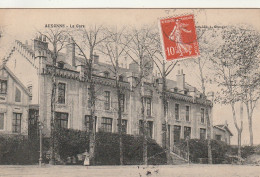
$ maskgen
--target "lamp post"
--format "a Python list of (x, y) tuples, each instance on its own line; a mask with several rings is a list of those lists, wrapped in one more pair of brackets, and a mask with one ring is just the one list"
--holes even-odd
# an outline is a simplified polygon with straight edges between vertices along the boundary
[(190, 137), (188, 136), (186, 137), (187, 145), (187, 154), (188, 158), (187, 156), (188, 160), (188, 164), (190, 164), (189, 153), (190, 155), (189, 148), (189, 141)]
[(42, 135), (43, 123), (41, 122), (39, 122), (39, 127), (40, 141), (40, 150), (39, 163), (40, 168), (42, 165)]

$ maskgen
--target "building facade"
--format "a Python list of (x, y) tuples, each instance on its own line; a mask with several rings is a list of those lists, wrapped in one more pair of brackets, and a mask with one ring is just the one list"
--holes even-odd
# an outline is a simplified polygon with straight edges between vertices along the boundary
[(0, 134), (18, 134), (27, 135), (28, 133), (28, 118), (29, 102), (30, 94), (26, 87), (22, 84), (16, 76), (4, 65), (3, 65), (1, 66), (0, 67)]
[(216, 124), (213, 128), (214, 139), (225, 142), (226, 143), (230, 145), (230, 140), (232, 135), (233, 137), (233, 135), (229, 128), (228, 127), (227, 121), (225, 124), (217, 125)]
[[(33, 45), (24, 44), (19, 41), (15, 41), (15, 45), (7, 58), (5, 58), (5, 63), (10, 69), (21, 81), (27, 89), (31, 90), (31, 97), (29, 111), (29, 132), (37, 127), (37, 122), (40, 121), (44, 123), (44, 131), (47, 136), (50, 131), (51, 103), (51, 59), (48, 44), (41, 36), (33, 40)], [(65, 128), (70, 128), (80, 130), (88, 130), (89, 126), (90, 107), (89, 102), (89, 84), (84, 76), (84, 72), (83, 59), (75, 55), (75, 45), (71, 44), (66, 47), (66, 52), (60, 54), (57, 60), (56, 72), (57, 88), (57, 93), (55, 113), (55, 120), (58, 125)], [(195, 88), (185, 82), (185, 75), (181, 69), (176, 77), (176, 81), (171, 80), (167, 80), (167, 88), (168, 108), (167, 115), (171, 149), (175, 142), (186, 137), (206, 139), (206, 110), (208, 110), (209, 117), (212, 123), (212, 105), (210, 101)], [(99, 62), (99, 56), (94, 55), (94, 79), (96, 86), (96, 127), (96, 131), (114, 132), (118, 132), (117, 107), (117, 97), (115, 85), (115, 77), (110, 71), (112, 66), (110, 64)], [(134, 62), (128, 65), (122, 64), (120, 70), (120, 84), (122, 92), (122, 122), (123, 132), (128, 134), (137, 135), (142, 134), (141, 104), (139, 90), (134, 88), (136, 87), (138, 70)], [(148, 122), (148, 135), (162, 145), (164, 141), (163, 130), (165, 128), (163, 108), (161, 96), (161, 78), (155, 75), (152, 75), (145, 79), (145, 91), (144, 91), (146, 111), (146, 118)]]

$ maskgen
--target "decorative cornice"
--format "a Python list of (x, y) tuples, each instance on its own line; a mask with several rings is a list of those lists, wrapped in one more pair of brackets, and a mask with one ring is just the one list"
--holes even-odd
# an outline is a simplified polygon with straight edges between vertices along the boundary
[[(77, 80), (83, 82), (89, 82), (89, 80), (85, 78), (80, 77), (80, 72), (72, 70), (67, 69), (63, 69), (56, 67), (56, 72), (55, 76), (63, 78)], [(98, 84), (103, 85), (114, 87), (116, 87), (116, 80), (111, 78), (106, 78), (101, 76), (93, 75), (93, 79), (94, 83)], [(46, 66), (43, 70), (41, 74), (46, 75), (51, 75), (52, 71), (52, 66), (48, 65), (46, 65)], [(127, 89), (131, 90), (130, 89), (130, 86), (129, 82), (120, 81), (119, 86), (120, 84), (120, 88)]]
[(182, 101), (186, 101), (187, 102), (199, 104), (207, 106), (212, 106), (212, 102), (209, 100), (197, 98), (195, 98), (191, 96), (177, 93), (171, 92), (167, 92), (166, 95), (169, 98), (178, 100)]
[(14, 48), (24, 57), (31, 63), (33, 67), (37, 69), (37, 67), (34, 63), (35, 59), (35, 56), (33, 52), (31, 51), (21, 42), (17, 40), (16, 39)]

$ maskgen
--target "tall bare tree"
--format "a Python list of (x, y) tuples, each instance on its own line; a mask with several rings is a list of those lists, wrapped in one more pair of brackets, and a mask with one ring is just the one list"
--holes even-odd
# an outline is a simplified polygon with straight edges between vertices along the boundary
[(90, 110), (91, 114), (90, 117), (89, 144), (89, 153), (90, 163), (91, 165), (95, 164), (95, 134), (96, 136), (95, 127), (95, 122), (96, 100), (96, 92), (94, 79), (93, 75), (94, 67), (94, 53), (97, 49), (98, 45), (100, 45), (107, 37), (104, 36), (103, 26), (93, 26), (95, 27), (90, 27), (87, 29), (83, 29), (76, 32), (72, 41), (75, 45), (76, 46), (78, 51), (78, 55), (84, 58), (85, 72), (85, 76), (86, 80), (89, 84), (90, 98)]
[[(207, 83), (210, 82), (209, 74), (208, 69), (210, 64), (210, 60), (213, 56), (214, 52), (214, 48), (217, 46), (218, 36), (218, 35), (221, 31), (217, 29), (211, 28), (197, 28), (197, 32), (200, 51), (200, 55), (197, 59), (187, 60), (183, 62), (186, 66), (194, 68), (191, 72), (197, 76), (200, 87), (201, 90), (205, 100), (206, 100), (207, 90)], [(207, 137), (208, 159), (208, 164), (212, 164), (211, 136), (212, 128), (212, 123), (210, 119), (209, 111), (209, 107), (207, 106), (206, 105), (205, 109), (207, 129)], [(198, 70), (198, 75), (197, 73)]]
[(159, 38), (159, 35), (160, 34), (156, 33), (153, 35), (153, 39), (154, 43), (152, 44), (151, 45), (149, 50), (148, 51), (149, 56), (152, 60), (156, 67), (159, 72), (159, 76), (162, 80), (162, 88), (160, 92), (162, 99), (162, 105), (163, 109), (162, 120), (164, 120), (163, 125), (163, 135), (165, 139), (164, 146), (166, 147), (167, 163), (170, 163), (171, 156), (170, 155), (170, 141), (168, 123), (168, 108), (167, 89), (168, 91), (167, 84), (167, 77), (173, 70), (178, 62), (178, 61), (167, 62), (164, 58), (164, 56), (161, 45), (161, 42)]
[[(213, 64), (212, 70), (214, 70), (215, 81), (221, 89), (217, 94), (216, 101), (221, 103), (230, 105), (232, 112), (234, 124), (237, 130), (238, 136), (238, 156), (241, 157), (241, 140), (243, 128), (243, 106), (241, 103), (243, 100), (241, 94), (243, 90), (240, 86), (244, 84), (244, 82), (239, 73), (241, 65), (238, 63), (241, 58), (241, 54), (245, 52), (247, 48), (247, 46), (244, 40), (245, 34), (246, 36), (245, 30), (237, 27), (230, 27), (222, 31), (221, 38), (225, 42), (219, 46), (215, 51), (214, 56), (211, 60)], [(237, 113), (235, 108), (235, 104), (240, 102), (240, 115), (240, 119), (237, 118)]]
[(151, 40), (153, 35), (152, 28), (146, 27), (139, 29), (132, 29), (128, 35), (126, 37), (126, 41), (130, 41), (127, 43), (127, 47), (125, 51), (127, 56), (131, 58), (131, 59), (138, 67), (138, 72), (137, 83), (136, 88), (139, 90), (141, 106), (141, 116), (143, 123), (142, 122), (143, 128), (143, 160), (145, 165), (149, 164), (148, 163), (147, 150), (147, 140), (148, 136), (147, 127), (147, 113), (145, 93), (145, 81), (152, 71), (152, 62), (148, 52), (153, 41)]
[(239, 84), (242, 89), (241, 96), (246, 108), (249, 130), (250, 141), (250, 145), (253, 146), (253, 126), (252, 119), (254, 110), (257, 104), (260, 97), (260, 75), (259, 77), (260, 67), (259, 57), (260, 51), (260, 34), (253, 29), (249, 29), (247, 28), (243, 29), (239, 29), (240, 35), (236, 37), (236, 39), (232, 42), (231, 48), (237, 52), (233, 56), (236, 60), (235, 64), (239, 66), (239, 69), (237, 73), (241, 80)]
[(51, 131), (50, 148), (51, 152), (50, 159), (50, 164), (55, 164), (55, 138), (54, 134), (56, 126), (55, 123), (55, 117), (56, 97), (57, 84), (56, 79), (56, 75), (57, 59), (61, 50), (63, 49), (67, 41), (67, 31), (63, 29), (57, 28), (53, 29), (49, 29), (45, 31), (39, 31), (39, 39), (43, 41), (44, 42), (51, 44), (50, 48), (52, 48), (50, 50), (44, 46), (40, 46), (39, 50), (48, 50), (51, 54), (51, 62), (52, 66), (51, 73), (51, 81), (52, 85), (51, 90), (51, 118), (50, 125)]
[(124, 33), (124, 28), (119, 30), (116, 27), (114, 31), (112, 28), (112, 31), (108, 29), (106, 31), (106, 35), (107, 37), (102, 43), (99, 51), (109, 58), (110, 61), (112, 65), (112, 68), (109, 68), (112, 73), (114, 74), (115, 78), (117, 94), (117, 103), (118, 127), (119, 139), (120, 159), (120, 165), (123, 165), (123, 152), (122, 133), (122, 111), (123, 107), (124, 97), (123, 91), (120, 82), (123, 81), (119, 78), (123, 78), (122, 75), (123, 75), (123, 71), (120, 67), (120, 63), (124, 62), (125, 58), (125, 52), (128, 41), (127, 42)]

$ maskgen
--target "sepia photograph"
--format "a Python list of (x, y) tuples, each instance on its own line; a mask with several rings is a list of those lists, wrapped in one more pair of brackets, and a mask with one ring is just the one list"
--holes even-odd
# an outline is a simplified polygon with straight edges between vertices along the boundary
[(52, 177), (66, 176), (117, 177), (170, 177), (174, 176), (183, 177), (258, 177), (260, 173), (260, 38), (260, 9), (217, 9), (194, 8), (190, 9), (156, 8), (97, 8), (95, 9), (0, 9), (0, 176), (25, 177), (29, 176)]

